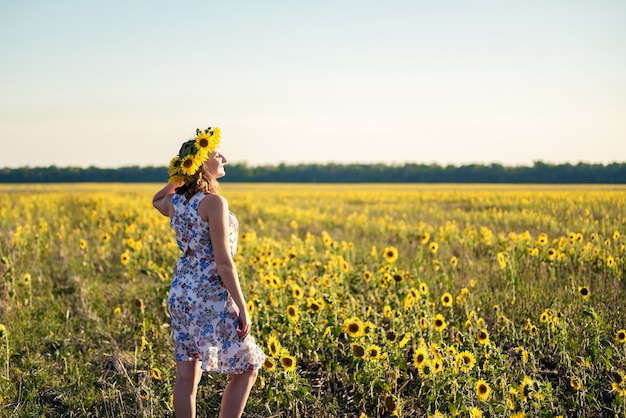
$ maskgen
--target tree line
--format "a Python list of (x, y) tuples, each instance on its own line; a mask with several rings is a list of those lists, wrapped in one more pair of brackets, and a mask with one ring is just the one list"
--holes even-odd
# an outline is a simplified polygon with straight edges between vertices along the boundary
[[(489, 164), (449, 165), (408, 163), (402, 164), (339, 164), (335, 163), (321, 164), (285, 164), (257, 166), (251, 166), (245, 163), (228, 164), (226, 182), (280, 182), (303, 183), (526, 183), (549, 184), (626, 184), (626, 163), (594, 164), (586, 163), (568, 164), (552, 164), (536, 161), (530, 166), (506, 166), (499, 164)], [(44, 167), (0, 168), (0, 183), (132, 182), (167, 182), (167, 167), (154, 167), (129, 166), (120, 168), (76, 167), (58, 167), (54, 166)]]

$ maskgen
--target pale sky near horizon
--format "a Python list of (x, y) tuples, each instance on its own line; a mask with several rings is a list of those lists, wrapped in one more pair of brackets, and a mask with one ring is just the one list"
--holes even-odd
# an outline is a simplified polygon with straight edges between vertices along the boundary
[(434, 1), (354, 1), (350, 0), (213, 2), (209, 1), (12, 1), (0, 0), (0, 168), (31, 166), (166, 166), (183, 141), (193, 136), (196, 128), (221, 127), (223, 152), (231, 161), (251, 164), (354, 162), (529, 165), (538, 160), (550, 163), (626, 163), (626, 0)]

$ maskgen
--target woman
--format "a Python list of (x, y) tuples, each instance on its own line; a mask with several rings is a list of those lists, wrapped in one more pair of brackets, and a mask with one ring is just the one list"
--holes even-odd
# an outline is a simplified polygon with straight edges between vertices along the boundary
[(229, 374), (230, 378), (222, 397), (220, 417), (240, 417), (265, 356), (250, 334), (251, 323), (233, 259), (237, 247), (238, 221), (229, 210), (226, 199), (218, 193), (217, 179), (225, 176), (224, 165), (227, 161), (217, 147), (220, 141), (219, 128), (210, 128), (204, 131), (196, 130), (196, 138), (184, 143), (169, 165), (169, 183), (153, 197), (153, 206), (170, 219), (170, 224), (175, 231), (178, 245), (182, 252), (175, 269), (168, 300), (176, 357), (176, 379), (174, 389), (174, 408), (177, 417), (195, 417), (197, 387), (203, 370)]

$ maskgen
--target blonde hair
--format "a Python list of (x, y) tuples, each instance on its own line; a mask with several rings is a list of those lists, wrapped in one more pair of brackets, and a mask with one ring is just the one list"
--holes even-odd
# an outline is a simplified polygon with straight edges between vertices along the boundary
[[(185, 176), (185, 180), (183, 184), (175, 189), (176, 193), (184, 195), (188, 200), (195, 194), (199, 192), (208, 193), (219, 193), (219, 182), (209, 174), (205, 169), (203, 164), (193, 175)], [(182, 144), (178, 155), (184, 155), (188, 148), (192, 146), (195, 140), (191, 140)]]

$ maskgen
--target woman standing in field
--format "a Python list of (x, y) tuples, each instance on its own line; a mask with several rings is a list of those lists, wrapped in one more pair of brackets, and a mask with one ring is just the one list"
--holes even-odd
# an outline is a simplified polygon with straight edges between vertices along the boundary
[(230, 374), (230, 379), (222, 396), (220, 417), (240, 417), (265, 356), (250, 334), (251, 322), (233, 259), (237, 245), (239, 222), (229, 210), (226, 199), (218, 193), (217, 179), (225, 175), (224, 166), (226, 159), (217, 147), (220, 141), (219, 128), (209, 128), (203, 131), (197, 130), (195, 139), (183, 143), (177, 156), (169, 164), (169, 183), (153, 197), (153, 206), (170, 219), (170, 224), (175, 231), (178, 245), (182, 253), (176, 265), (168, 299), (168, 303), (174, 340), (176, 363), (176, 379), (174, 387), (174, 408), (177, 417), (195, 417), (197, 388), (203, 370)]

